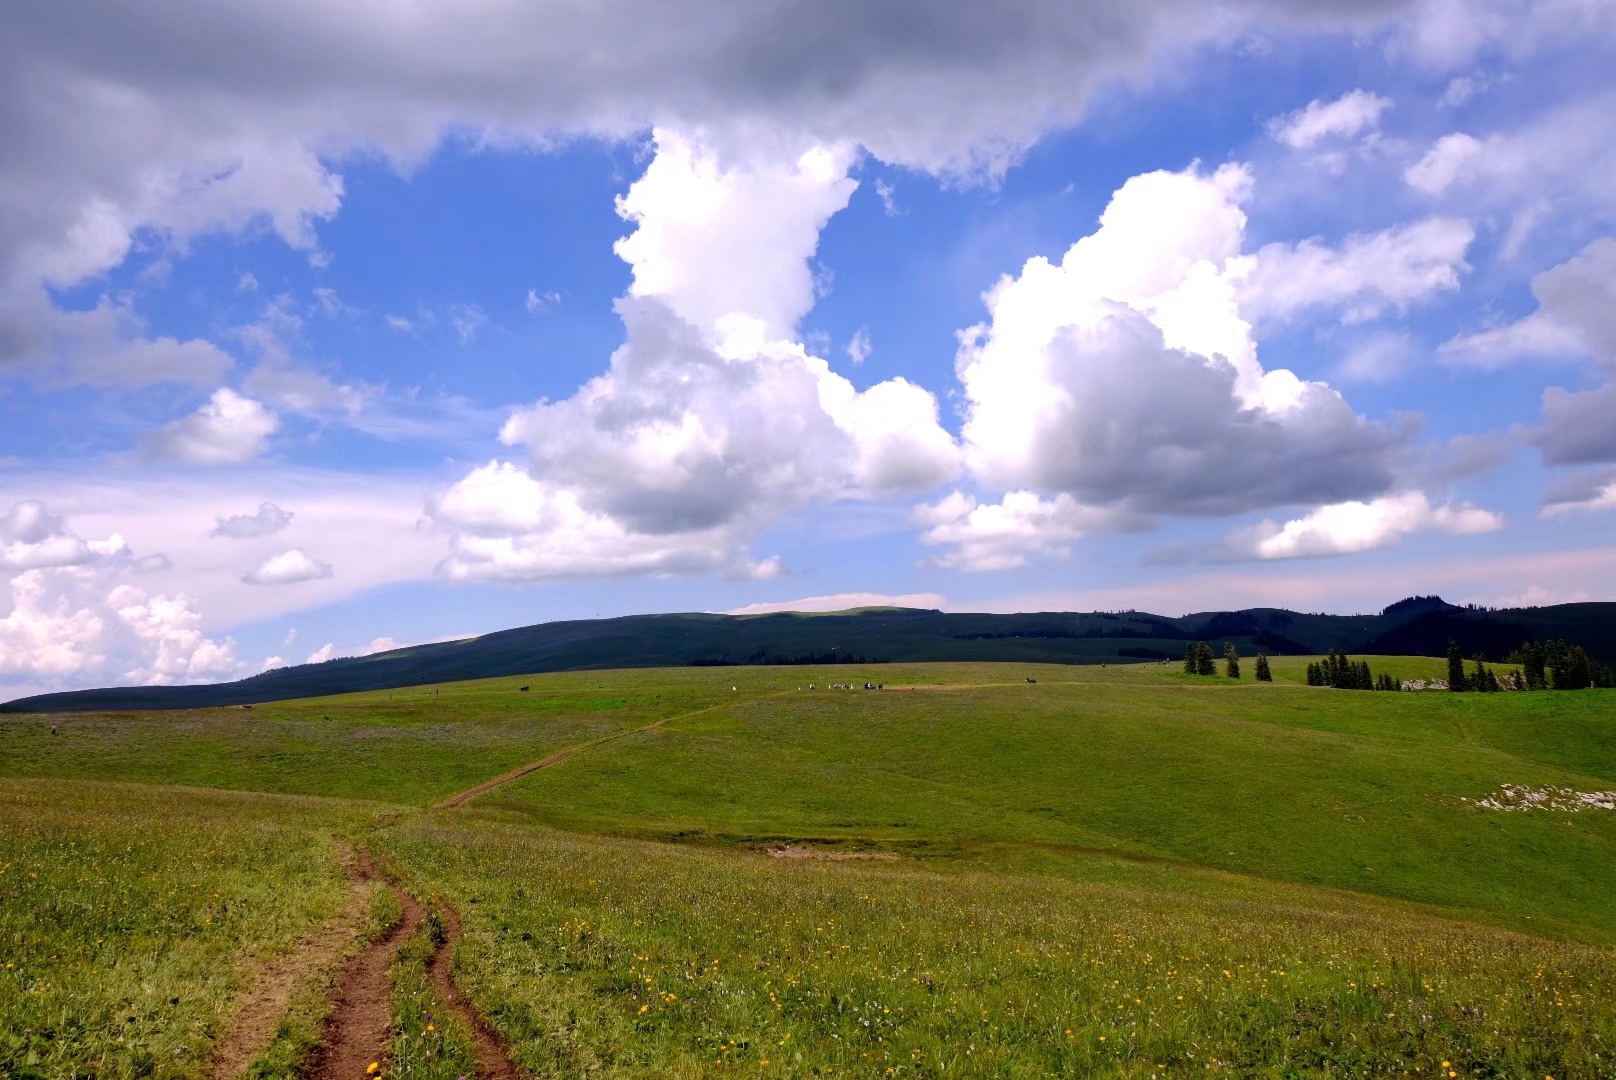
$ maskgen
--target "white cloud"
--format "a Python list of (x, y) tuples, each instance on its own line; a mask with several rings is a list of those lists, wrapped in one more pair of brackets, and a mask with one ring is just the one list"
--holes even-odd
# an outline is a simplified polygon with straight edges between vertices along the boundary
[(1068, 543), (1098, 529), (1118, 524), (1118, 515), (1082, 505), (1064, 492), (1047, 501), (1031, 491), (1010, 491), (996, 504), (979, 505), (974, 498), (956, 490), (936, 503), (917, 507), (911, 516), (912, 522), (925, 527), (919, 538), (926, 546), (946, 546), (948, 550), (928, 561), (934, 566), (972, 571), (996, 571), (1021, 567), (1033, 556), (1063, 557), (1069, 553)]
[(255, 515), (235, 515), (228, 518), (219, 518), (210, 536), (238, 539), (249, 539), (271, 535), (285, 529), (295, 515), (281, 508), (272, 502), (262, 502)]
[(1574, 511), (1602, 511), (1616, 509), (1616, 481), (1603, 486), (1600, 490), (1586, 498), (1552, 503), (1545, 506), (1541, 512), (1543, 517), (1547, 518)]
[(901, 211), (896, 201), (894, 185), (882, 179), (877, 178), (874, 183), (874, 190), (880, 201), (885, 215), (889, 216), (897, 216)]
[(878, 607), (895, 607), (925, 609), (939, 609), (945, 604), (944, 596), (936, 593), (924, 593), (893, 595), (869, 592), (852, 592), (805, 597), (794, 600), (757, 602), (732, 609), (726, 614), (741, 616), (786, 612), (805, 612), (814, 613), (843, 611), (857, 608)]
[(323, 663), (333, 658), (334, 654), (334, 646), (332, 642), (328, 642), (320, 648), (309, 655), (305, 661), (306, 664), (316, 664)]
[(1411, 337), (1403, 332), (1375, 333), (1354, 343), (1336, 369), (1337, 376), (1346, 381), (1365, 383), (1382, 383), (1392, 381), (1407, 373), (1418, 361), (1420, 351)]
[(561, 295), (553, 289), (540, 294), (536, 289), (530, 288), (527, 292), (525, 300), (525, 308), (531, 314), (535, 314), (547, 307), (553, 307), (561, 303)]
[[(200, 372), (228, 362), (207, 342), (151, 342), (127, 326), (99, 349), (105, 362), (77, 365), (78, 351), (50, 345), (69, 316), (52, 308), (45, 287), (79, 285), (120, 265), (140, 240), (178, 254), (204, 234), (269, 231), (322, 266), (316, 226), (337, 214), (345, 194), (339, 163), (378, 153), (405, 169), (427, 158), (446, 133), (474, 132), (483, 145), (545, 145), (572, 135), (627, 139), (655, 126), (703, 132), (713, 145), (752, 148), (792, 131), (826, 147), (862, 146), (886, 162), (959, 176), (999, 175), (1045, 132), (1077, 123), (1095, 89), (1148, 76), (1158, 61), (1176, 62), (1197, 48), (1245, 42), (1250, 32), (1362, 29), (1392, 21), (1408, 6), (1249, 0), (1226, 3), (1024, 0), (1013, 15), (971, 4), (933, 5), (892, 17), (855, 5), (752, 5), (680, 0), (632, 14), (591, 5), (494, 4), (468, 19), (459, 5), (433, 0), (399, 11), (387, 5), (237, 4), (228, 12), (188, 0), (145, 12), (135, 26), (94, 0), (71, 20), (53, 6), (12, 14), (0, 52), (0, 140), (10, 151), (0, 216), (0, 364), (53, 378), (128, 384), (174, 378), (217, 386)], [(776, 312), (751, 304), (746, 310), (768, 322)]]
[[(48, 493), (52, 507), (87, 536), (122, 535), (136, 552), (161, 551), (171, 559), (172, 568), (149, 576), (163, 593), (184, 592), (212, 626), (225, 628), (274, 619), (334, 603), (380, 585), (430, 579), (444, 554), (443, 537), (419, 526), (423, 496), (444, 482), (440, 473), (357, 473), (259, 464), (223, 471), (165, 470), (119, 470), (109, 475), (20, 469), (6, 475), (6, 489), (22, 494)], [(242, 582), (243, 571), (290, 547), (314, 553), (344, 552), (340, 574), (286, 588), (269, 588)], [(265, 503), (296, 507), (296, 515), (283, 531), (225, 542), (213, 536), (220, 508)]]
[(643, 176), (617, 202), (618, 213), (638, 227), (613, 248), (634, 270), (630, 296), (659, 298), (680, 317), (710, 336), (721, 353), (756, 342), (787, 339), (815, 299), (809, 259), (817, 248), (820, 231), (832, 215), (844, 208), (857, 184), (845, 175), (853, 161), (852, 147), (811, 146), (782, 160), (731, 162), (679, 133), (660, 128), (656, 133), (656, 154)]
[(232, 641), (211, 639), (201, 630), (201, 619), (185, 595), (156, 595), (121, 580), (138, 566), (125, 541), (115, 534), (104, 541), (85, 541), (67, 529), (65, 521), (36, 501), (16, 504), (0, 522), (4, 540), (4, 569), (21, 571), (10, 576), (3, 604), (10, 609), (0, 621), (0, 682), (32, 689), (48, 689), (99, 681), (155, 683), (230, 677), (238, 672)]
[(1534, 312), (1513, 323), (1456, 337), (1440, 346), (1439, 354), (1452, 363), (1492, 369), (1525, 358), (1591, 361), (1607, 382), (1584, 392), (1550, 387), (1543, 392), (1540, 425), (1535, 440), (1548, 464), (1580, 464), (1616, 461), (1616, 429), (1610, 419), (1616, 412), (1616, 367), (1616, 237), (1591, 242), (1570, 260), (1534, 276), (1531, 289), (1539, 305)]
[(1311, 149), (1324, 140), (1334, 138), (1353, 138), (1363, 132), (1376, 130), (1382, 114), (1394, 104), (1390, 99), (1356, 88), (1333, 101), (1313, 100), (1303, 108), (1270, 121), (1267, 128), (1273, 138), (1294, 149)]
[(139, 387), (167, 381), (205, 386), (216, 385), (233, 364), (233, 359), (216, 345), (201, 339), (180, 340), (170, 336), (148, 337), (145, 323), (124, 300), (101, 299), (92, 309), (63, 311), (51, 307), (43, 292), (25, 292), (8, 297), (0, 281), (0, 368), (28, 376), (49, 389), (73, 384), (112, 389)]
[(527, 580), (554, 577), (689, 572), (716, 570), (746, 573), (741, 531), (723, 521), (661, 532), (637, 532), (612, 515), (584, 508), (575, 490), (535, 480), (510, 462), (490, 462), (428, 501), (428, 516), (439, 528), (452, 532), (452, 552), (440, 569), (452, 580)]
[(1605, 179), (1616, 173), (1616, 92), (1602, 90), (1556, 106), (1531, 112), (1529, 120), (1514, 129), (1481, 135), (1457, 131), (1437, 139), (1422, 158), (1405, 169), (1404, 179), (1416, 190), (1474, 214), (1505, 214), (1512, 221), (1503, 246), (1506, 256), (1519, 252), (1530, 234), (1556, 215), (1581, 222), (1609, 219), (1616, 210), (1616, 190)]
[(1526, 357), (1595, 359), (1616, 373), (1616, 237), (1593, 241), (1568, 261), (1534, 276), (1531, 289), (1539, 305), (1536, 311), (1520, 320), (1497, 328), (1459, 336), (1441, 346), (1440, 352), (1454, 362), (1493, 367)]
[(489, 321), (485, 312), (477, 304), (463, 303), (455, 303), (448, 306), (447, 319), (462, 344), (469, 344), (483, 327), (487, 326)]
[(1539, 517), (1547, 519), (1574, 512), (1595, 512), (1616, 509), (1616, 470), (1605, 469), (1591, 473), (1575, 474), (1562, 479), (1546, 497)]
[(1258, 251), (1251, 271), (1241, 288), (1241, 310), (1257, 317), (1282, 317), (1320, 306), (1344, 309), (1343, 321), (1350, 323), (1376, 318), (1388, 308), (1403, 309), (1434, 294), (1458, 290), (1461, 272), (1470, 269), (1464, 257), (1476, 233), (1470, 222), (1452, 218), (1430, 218), (1409, 225), (1347, 237), (1338, 249), (1311, 238), (1295, 245), (1269, 244)]
[(413, 333), (416, 328), (414, 323), (408, 318), (390, 313), (384, 316), (384, 323), (389, 329), (403, 333)]
[(1368, 501), (1351, 501), (1321, 506), (1303, 517), (1280, 524), (1270, 521), (1231, 537), (1225, 551), (1232, 557), (1250, 557), (1264, 560), (1343, 555), (1397, 546), (1405, 535), (1418, 532), (1435, 531), (1464, 535), (1494, 531), (1504, 526), (1502, 515), (1466, 504), (1456, 507), (1450, 504), (1433, 507), (1423, 492), (1409, 491)]
[(26, 500), (14, 504), (0, 522), (0, 570), (22, 570), (82, 565), (94, 562), (123, 548), (123, 540), (115, 534), (98, 548), (67, 531), (61, 518), (50, 513), (45, 503), (37, 500)]
[(1546, 388), (1542, 397), (1540, 423), (1534, 439), (1546, 463), (1560, 465), (1594, 464), (1616, 461), (1616, 426), (1611, 423), (1616, 413), (1616, 383), (1607, 383), (1593, 390), (1572, 392), (1556, 387)]
[(254, 274), (249, 271), (241, 274), (238, 279), (236, 287), (236, 291), (241, 293), (256, 292), (259, 288), (259, 284), (258, 280)]
[(228, 388), (219, 388), (207, 402), (190, 415), (146, 436), (142, 441), (142, 450), (148, 458), (198, 465), (219, 465), (246, 462), (260, 455), (269, 436), (279, 429), (279, 418), (257, 401), (243, 396)]
[(313, 291), (317, 307), (321, 313), (328, 317), (350, 317), (362, 314), (360, 310), (352, 307), (342, 301), (335, 289), (327, 287), (315, 287)]
[(265, 559), (242, 577), (243, 582), (258, 585), (284, 585), (331, 577), (333, 573), (332, 566), (315, 559), (300, 549), (295, 548), (280, 552)]
[(618, 205), (638, 229), (615, 246), (634, 271), (632, 291), (616, 305), (628, 333), (605, 371), (564, 401), (542, 402), (511, 415), (500, 438), (529, 452), (527, 466), (492, 461), (429, 502), (428, 518), (452, 536), (453, 553), (443, 569), (451, 577), (541, 578), (551, 576), (708, 571), (764, 577), (779, 572), (778, 561), (756, 561), (744, 550), (751, 539), (783, 514), (817, 500), (919, 491), (947, 481), (959, 471), (957, 446), (939, 423), (936, 398), (906, 379), (890, 379), (861, 392), (790, 335), (816, 296), (809, 264), (823, 223), (850, 197), (852, 155), (842, 150), (792, 148), (784, 157), (726, 161), (684, 136), (659, 130), (656, 157)]
[(1401, 45), (1423, 63), (1439, 70), (1451, 70), (1471, 63), (1484, 54), (1497, 53), (1517, 61), (1566, 43), (1616, 38), (1616, 9), (1602, 0), (1429, 0), (1410, 8), (1411, 16), (1400, 28)]
[(870, 335), (867, 328), (861, 327), (855, 333), (848, 343), (845, 349), (846, 354), (854, 365), (861, 365), (873, 352), (873, 347)]
[(1238, 292), (1251, 271), (1251, 259), (1240, 254), (1248, 176), (1239, 166), (1225, 166), (1213, 174), (1156, 172), (1131, 179), (1113, 196), (1096, 232), (1072, 245), (1058, 265), (1035, 257), (1016, 278), (1005, 278), (985, 297), (992, 320), (962, 333), (957, 366), (969, 406), (963, 434), (967, 463), (979, 483), (995, 489), (1069, 495), (1079, 506), (1102, 509), (1129, 523), (1153, 513), (1226, 514), (1271, 505), (1362, 497), (1383, 491), (1392, 481), (1391, 456), (1403, 437), (1358, 417), (1336, 391), (1283, 370), (1263, 371), (1249, 325), (1239, 314)]
[(283, 658), (277, 655), (272, 655), (265, 658), (260, 668), (260, 673), (288, 666), (288, 662)]

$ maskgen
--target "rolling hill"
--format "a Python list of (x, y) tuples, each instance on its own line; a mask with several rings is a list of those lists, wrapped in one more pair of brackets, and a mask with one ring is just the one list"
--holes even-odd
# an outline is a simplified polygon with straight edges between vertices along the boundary
[(1186, 641), (1233, 642), (1246, 656), (1262, 649), (1274, 655), (1317, 654), (1332, 649), (1371, 654), (1444, 655), (1449, 641), (1457, 639), (1467, 657), (1481, 653), (1496, 661), (1524, 641), (1560, 639), (1582, 646), (1599, 661), (1616, 662), (1616, 603), (1585, 603), (1526, 609), (1492, 610), (1453, 606), (1436, 597), (1411, 597), (1370, 616), (1311, 614), (1272, 608), (1190, 614), (1174, 618), (1141, 612), (978, 614), (897, 608), (873, 608), (826, 614), (778, 613), (761, 615), (669, 614), (543, 623), (474, 637), (278, 669), (232, 683), (186, 686), (116, 687), (31, 696), (0, 705), (0, 711), (20, 712), (195, 708), (236, 705), (490, 677), (560, 671), (640, 667), (929, 662), (1137, 663), (1179, 659)]

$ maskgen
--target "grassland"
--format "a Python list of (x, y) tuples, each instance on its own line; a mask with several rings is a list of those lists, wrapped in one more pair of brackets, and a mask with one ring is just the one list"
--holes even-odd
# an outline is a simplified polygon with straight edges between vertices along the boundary
[(0, 775), (113, 779), (376, 800), (421, 806), (567, 745), (731, 700), (727, 682), (721, 696), (717, 679), (692, 672), (664, 673), (660, 679), (637, 672), (546, 675), (539, 693), (521, 692), (520, 685), (542, 685), (535, 679), (503, 679), (231, 708), (170, 712), (10, 716), (0, 723)]
[[(210, 988), (161, 1022), (180, 1041), (146, 1057), (86, 1034), (78, 1050), (26, 1064), (42, 1076), (139, 1075), (143, 1063), (189, 1077), (248, 967), (328, 909), (337, 882), (329, 836), (351, 836), (462, 913), (466, 932), (455, 962), (462, 983), (534, 1075), (1203, 1075), (1410, 1075), (1607, 1077), (1616, 1026), (1616, 813), (1497, 813), (1470, 802), (1506, 784), (1616, 789), (1616, 691), (1493, 695), (1352, 693), (1304, 686), (1305, 659), (1281, 658), (1269, 685), (1183, 675), (1176, 664), (1097, 668), (984, 665), (694, 669), (566, 674), (194, 713), (89, 715), (0, 719), (0, 772), (4, 797), (31, 796), (57, 849), (57, 907), (107, 907), (103, 876), (66, 874), (88, 845), (109, 852), (143, 827), (164, 839), (130, 881), (219, 846), (203, 839), (228, 826), (285, 840), (281, 862), (312, 882), (281, 915), (219, 935), (205, 922), (194, 945), (84, 925), (127, 958), (161, 956), (177, 985), (212, 970)], [(469, 1075), (463, 1033), (438, 1024), (419, 941), (395, 969), (393, 1075), (429, 1080)], [(568, 745), (619, 735), (452, 810), (425, 810), (449, 794)], [(31, 956), (30, 977), (68, 985), (66, 946)], [(264, 794), (183, 793), (92, 782), (108, 778), (250, 790)], [(1369, 658), (1400, 679), (1443, 674), (1440, 660)], [(784, 845), (809, 853), (899, 856), (895, 861), (770, 858), (763, 849)], [(85, 983), (70, 999), (78, 1016), (113, 1016)], [(37, 919), (7, 896), (0, 919)], [(0, 1041), (29, 1030), (6, 1010)], [(883, 692), (824, 688), (883, 681)], [(107, 1065), (84, 1066), (92, 1042)]]
[(205, 1077), (214, 1039), (224, 1030), (245, 983), (264, 962), (290, 949), (301, 934), (337, 913), (349, 889), (331, 846), (333, 832), (353, 832), (374, 816), (330, 801), (149, 788), (120, 784), (0, 780), (0, 1050), (0, 1077)]
[[(1608, 951), (1444, 921), (1425, 912), (1282, 885), (1255, 897), (1245, 883), (1180, 870), (1151, 873), (1148, 887), (973, 873), (943, 876), (898, 864), (836, 865), (578, 836), (509, 823), (483, 810), (418, 820), (382, 842), (467, 913), (467, 936), (457, 959), (462, 984), (508, 1037), (520, 1063), (536, 1076), (1187, 1076), (1433, 1075), (1595, 1077), (1612, 1074), (1616, 961)], [(1127, 876), (1127, 867), (1095, 867), (1096, 877)]]

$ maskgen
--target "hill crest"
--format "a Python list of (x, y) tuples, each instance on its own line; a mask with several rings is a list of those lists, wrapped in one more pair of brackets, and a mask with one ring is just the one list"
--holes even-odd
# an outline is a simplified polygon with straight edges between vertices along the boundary
[(90, 711), (204, 708), (552, 671), (647, 667), (987, 661), (1093, 664), (1177, 661), (1187, 641), (1233, 642), (1246, 656), (1261, 650), (1277, 655), (1314, 654), (1333, 649), (1358, 653), (1444, 655), (1449, 640), (1458, 640), (1467, 658), (1481, 652), (1495, 661), (1527, 640), (1563, 639), (1607, 663), (1616, 660), (1616, 602), (1493, 611), (1456, 607), (1434, 597), (1410, 597), (1372, 615), (1325, 615), (1270, 608), (1195, 613), (1174, 618), (1140, 611), (994, 614), (883, 607), (837, 612), (774, 612), (739, 616), (703, 613), (658, 614), (542, 623), (472, 637), (271, 670), (235, 682), (185, 686), (111, 687), (32, 696), (1, 704), (2, 712)]

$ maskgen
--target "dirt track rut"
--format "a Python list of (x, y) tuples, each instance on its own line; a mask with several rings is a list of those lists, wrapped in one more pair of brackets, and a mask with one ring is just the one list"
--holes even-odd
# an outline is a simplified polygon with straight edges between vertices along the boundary
[[(357, 855), (358, 873), (362, 881), (381, 880), (395, 895), (403, 907), (403, 916), (382, 939), (371, 944), (351, 962), (342, 975), (319, 1049), (306, 1075), (312, 1080), (365, 1080), (373, 1063), (385, 1065), (385, 1052), (390, 1023), (391, 984), (390, 969), (396, 950), (414, 933), (427, 912), (418, 899), (378, 873), (362, 851)], [(477, 1051), (477, 1080), (519, 1080), (519, 1074), (500, 1039), (465, 1000), (453, 983), (450, 970), (453, 948), (460, 935), (459, 919), (450, 908), (441, 910), (447, 939), (437, 947), (429, 966), (434, 987), (445, 1008), (460, 1018), (475, 1036)]]

